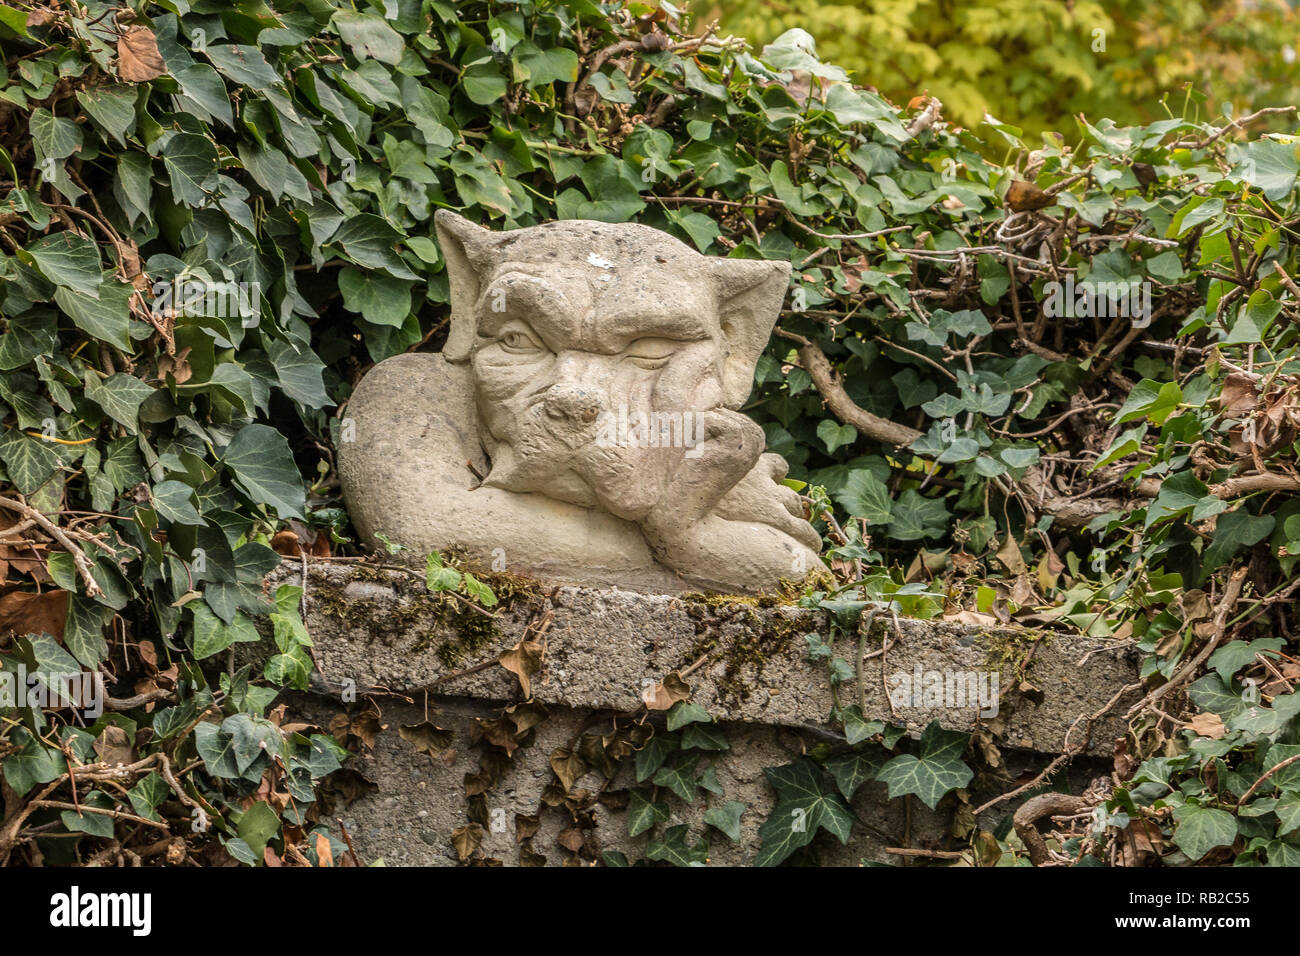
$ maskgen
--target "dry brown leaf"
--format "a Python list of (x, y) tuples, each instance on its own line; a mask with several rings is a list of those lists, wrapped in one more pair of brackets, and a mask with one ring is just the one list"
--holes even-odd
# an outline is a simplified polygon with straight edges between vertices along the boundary
[(144, 82), (152, 80), (166, 73), (166, 65), (159, 52), (156, 37), (150, 29), (141, 25), (133, 25), (118, 42), (118, 73), (121, 78), (129, 82)]
[[(298, 558), (301, 552), (298, 536), (291, 530), (286, 529), (278, 532), (271, 538), (271, 547), (276, 553), (286, 556)], [(162, 363), (160, 358), (160, 372)]]
[(1179, 596), (1178, 601), (1184, 623), (1192, 623), (1198, 621), (1211, 619), (1213, 611), (1208, 596), (1205, 591), (1198, 589), (1185, 591)]
[(531, 698), (531, 677), (541, 669), (543, 647), (542, 643), (532, 640), (523, 640), (499, 656), (498, 661), (502, 667), (516, 675), (519, 680), (525, 699)]
[(57, 638), (62, 636), (67, 614), (68, 592), (60, 589), (39, 594), (22, 591), (13, 591), (0, 598), (0, 637), (11, 632), (22, 635), (30, 633), (45, 633)]
[[(181, 349), (174, 355), (163, 354), (158, 357), (157, 363), (159, 379), (164, 380), (170, 374), (177, 385), (181, 385), (192, 379), (193, 371), (187, 358), (192, 348), (188, 346)], [(291, 553), (297, 557), (297, 550)]]
[(673, 671), (664, 678), (663, 682), (647, 688), (643, 691), (642, 698), (648, 710), (668, 710), (676, 703), (689, 697), (691, 692), (689, 685), (685, 683), (677, 672)]
[(318, 832), (315, 837), (315, 847), (320, 867), (334, 867), (334, 862), (332, 848), (328, 838), (323, 832)]
[(403, 725), (399, 727), (399, 734), (402, 739), (413, 745), (419, 750), (426, 752), (431, 758), (435, 759), (452, 744), (453, 736), (451, 732), (438, 727), (426, 721), (419, 724), (409, 725)]
[(1011, 574), (1019, 575), (1027, 570), (1019, 545), (1012, 536), (1008, 535), (1002, 545), (996, 553), (996, 557)]
[(1041, 593), (1047, 594), (1056, 587), (1058, 579), (1065, 569), (1065, 565), (1053, 550), (1049, 548), (1044, 554), (1037, 568), (1037, 580)]
[(483, 831), (481, 826), (476, 823), (470, 823), (452, 832), (452, 844), (456, 851), (460, 861), (465, 862), (478, 850), (482, 841)]
[(1112, 754), (1116, 780), (1126, 780), (1131, 777), (1138, 768), (1140, 761), (1129, 752), (1127, 741), (1123, 737), (1115, 742), (1115, 747)]
[(372, 711), (367, 711), (352, 719), (348, 729), (353, 735), (357, 736), (368, 749), (373, 749), (377, 735), (384, 727), (381, 723), (377, 714)]
[(1163, 845), (1163, 838), (1157, 826), (1152, 822), (1141, 818), (1133, 820), (1121, 833), (1121, 838), (1118, 842), (1119, 852), (1119, 864), (1123, 866), (1150, 866), (1157, 862), (1160, 855), (1157, 844)]
[(125, 729), (116, 725), (111, 724), (106, 726), (94, 743), (94, 749), (101, 762), (113, 765), (133, 763), (135, 758), (130, 739)]
[(967, 609), (963, 609), (953, 613), (948, 613), (943, 616), (943, 620), (965, 625), (978, 626), (996, 626), (1000, 623), (995, 616)]
[(1226, 729), (1219, 715), (1211, 712), (1203, 712), (1195, 716), (1186, 726), (1191, 729), (1199, 736), (1215, 739), (1222, 739), (1226, 733)]
[(477, 719), (475, 725), (475, 737), (485, 739), (491, 744), (504, 750), (507, 757), (512, 757), (514, 750), (518, 748), (520, 735), (512, 721), (505, 718), (494, 718), (490, 719)]
[(584, 842), (584, 837), (580, 830), (571, 827), (564, 830), (558, 836), (557, 841), (561, 847), (575, 853), (580, 850)]
[(1231, 418), (1242, 418), (1255, 407), (1258, 400), (1258, 391), (1255, 385), (1255, 376), (1234, 372), (1225, 377), (1222, 389), (1217, 399), (1220, 413)]
[(588, 768), (580, 756), (567, 748), (557, 748), (550, 756), (550, 765), (567, 793), (580, 778), (587, 772)]
[(516, 814), (516, 840), (521, 843), (526, 840), (531, 839), (540, 830), (540, 814), (529, 815)]
[(511, 720), (515, 727), (516, 734), (521, 735), (533, 727), (541, 723), (548, 715), (547, 709), (538, 703), (529, 702), (525, 703), (510, 705), (505, 708), (505, 716)]

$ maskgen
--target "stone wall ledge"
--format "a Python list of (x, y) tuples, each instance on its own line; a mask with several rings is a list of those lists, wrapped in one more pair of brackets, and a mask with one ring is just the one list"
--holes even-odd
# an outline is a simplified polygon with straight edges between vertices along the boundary
[[(398, 693), (506, 702), (522, 698), (518, 679), (500, 666), (475, 667), (514, 646), (549, 611), (543, 668), (531, 681), (536, 701), (575, 710), (635, 711), (643, 693), (673, 671), (686, 672), (692, 700), (720, 721), (834, 731), (829, 722), (833, 699), (827, 663), (808, 661), (806, 633), (832, 640), (828, 613), (744, 598), (650, 595), (614, 589), (500, 587), (503, 599), (490, 618), (467, 605), (427, 591), (421, 574), (341, 562), (309, 561), (305, 578), (299, 561), (289, 559), (272, 575), (272, 583), (306, 584), (306, 619), (322, 678), (312, 689), (333, 696), (353, 681), (358, 698), (375, 688)], [(1074, 634), (899, 618), (897, 625), (884, 613), (876, 615), (865, 640), (867, 658), (862, 666), (864, 717), (903, 726), (915, 737), (933, 719), (949, 730), (971, 731), (980, 723), (978, 703), (959, 708), (921, 699), (920, 706), (891, 706), (883, 680), (901, 675), (997, 674), (1002, 697), (997, 717), (984, 721), (1004, 747), (1055, 754), (1083, 740), (1087, 716), (1099, 712), (1125, 685), (1137, 682), (1137, 652), (1099, 639)], [(1124, 730), (1121, 715), (1139, 694), (1131, 690), (1092, 728), (1087, 753), (1104, 757)], [(833, 642), (835, 654), (854, 666), (859, 636), (840, 634)], [(854, 677), (837, 688), (842, 704), (860, 700)]]

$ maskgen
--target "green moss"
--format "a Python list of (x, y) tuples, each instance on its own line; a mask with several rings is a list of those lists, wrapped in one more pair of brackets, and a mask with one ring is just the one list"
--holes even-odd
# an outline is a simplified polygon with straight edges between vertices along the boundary
[(806, 616), (788, 617), (775, 609), (790, 603), (767, 594), (753, 597), (691, 593), (682, 597), (686, 612), (694, 621), (698, 638), (686, 655), (682, 667), (688, 666), (707, 652), (723, 663), (723, 674), (716, 679), (717, 695), (724, 704), (736, 705), (750, 699), (755, 687), (761, 686), (763, 669), (772, 657), (783, 653), (809, 629), (810, 622)]
[(482, 614), (453, 600), (457, 607), (445, 616), (444, 621), (451, 629), (455, 636), (441, 643), (435, 651), (441, 663), (448, 668), (458, 668), (473, 654), (491, 645), (499, 635), (499, 631), (493, 619)]
[[(1009, 671), (1014, 673), (1031, 649), (1038, 643), (1045, 645), (1051, 640), (1051, 634), (1046, 631), (1038, 631), (1009, 629), (996, 631), (980, 630), (978, 639), (985, 652), (985, 667), (990, 670), (996, 670), (1002, 673)], [(1031, 659), (1026, 671), (1031, 673), (1035, 661)]]

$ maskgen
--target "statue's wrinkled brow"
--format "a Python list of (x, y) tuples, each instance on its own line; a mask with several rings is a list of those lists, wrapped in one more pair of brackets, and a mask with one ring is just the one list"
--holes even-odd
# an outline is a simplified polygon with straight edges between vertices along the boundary
[[(500, 270), (485, 286), (478, 308), (479, 334), (494, 335), (503, 323), (512, 319), (523, 319), (554, 347), (556, 339), (563, 341), (579, 335), (583, 313), (590, 309), (590, 293), (581, 282), (561, 281), (550, 270), (511, 266)], [(494, 297), (500, 289), (505, 291), (504, 310), (499, 312), (493, 309)]]
[(683, 312), (665, 303), (632, 309), (602, 310), (598, 305), (596, 312), (584, 322), (584, 337), (602, 339), (610, 343), (626, 344), (640, 337), (657, 337), (693, 341), (710, 337), (710, 331), (701, 317), (692, 312)]

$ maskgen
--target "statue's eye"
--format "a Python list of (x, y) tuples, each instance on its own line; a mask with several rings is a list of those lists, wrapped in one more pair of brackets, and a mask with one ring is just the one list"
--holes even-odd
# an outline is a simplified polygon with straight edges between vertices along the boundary
[(541, 350), (542, 346), (528, 333), (515, 327), (504, 332), (497, 341), (506, 352), (517, 354), (535, 353)]
[(625, 357), (638, 366), (649, 369), (655, 369), (663, 367), (676, 350), (678, 344), (668, 339), (647, 337), (634, 341), (625, 351)]

